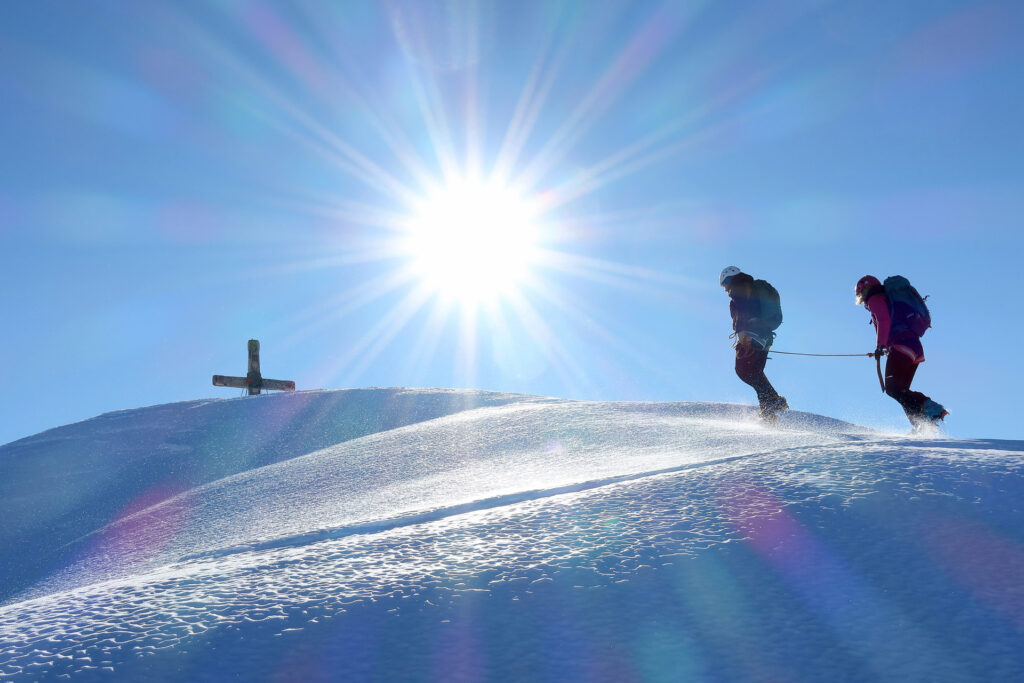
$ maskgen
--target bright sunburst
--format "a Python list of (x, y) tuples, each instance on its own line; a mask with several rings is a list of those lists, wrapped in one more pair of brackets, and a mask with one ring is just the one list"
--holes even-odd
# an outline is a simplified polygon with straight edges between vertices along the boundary
[[(280, 121), (310, 153), (321, 156), (346, 179), (341, 193), (302, 190), (301, 206), (336, 223), (336, 252), (321, 253), (287, 268), (339, 268), (354, 284), (295, 313), (293, 339), (314, 334), (344, 317), (374, 305), (378, 309), (360, 320), (363, 330), (317, 372), (324, 377), (341, 376), (344, 384), (356, 384), (399, 337), (411, 352), (389, 356), (391, 362), (404, 362), (407, 381), (435, 372), (437, 354), (450, 353), (454, 384), (475, 387), (480, 366), (516, 379), (548, 373), (568, 386), (588, 386), (588, 369), (570, 347), (583, 334), (600, 348), (630, 349), (605, 322), (601, 311), (573, 285), (574, 281), (647, 292), (664, 286), (673, 276), (598, 257), (592, 251), (607, 226), (630, 217), (578, 201), (684, 148), (690, 139), (684, 134), (702, 114), (688, 111), (636, 138), (625, 135), (576, 158), (574, 151), (682, 25), (687, 15), (656, 11), (644, 20), (583, 91), (573, 87), (571, 100), (557, 97), (570, 53), (557, 22), (549, 26), (551, 45), (541, 46), (536, 60), (515, 84), (499, 84), (503, 92), (518, 87), (515, 101), (500, 98), (501, 108), (488, 117), (487, 65), (499, 55), (484, 49), (483, 30), (492, 25), (473, 2), (385, 4), (400, 58), (392, 91), (383, 83), (354, 81), (294, 51), (303, 42), (270, 35), (268, 45), (301, 82), (330, 95), (331, 112), (344, 105), (346, 124), (338, 131), (268, 81), (257, 84), (282, 109)], [(490, 119), (499, 121), (498, 133), (488, 135)], [(284, 19), (265, 25), (286, 26)]]
[(537, 259), (539, 234), (538, 217), (534, 203), (498, 181), (460, 178), (439, 187), (415, 205), (407, 229), (406, 249), (411, 260), (413, 271), (427, 288), (445, 299), (457, 301), (464, 305), (490, 303), (514, 292), (524, 283)]

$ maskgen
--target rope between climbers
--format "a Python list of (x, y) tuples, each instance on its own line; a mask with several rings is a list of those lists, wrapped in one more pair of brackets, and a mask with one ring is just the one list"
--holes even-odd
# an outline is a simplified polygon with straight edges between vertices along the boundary
[(768, 353), (776, 354), (795, 355), (804, 356), (827, 357), (871, 357), (875, 354), (871, 353), (873, 352), (852, 354), (829, 354), (809, 353), (791, 352), (774, 350), (770, 349)]

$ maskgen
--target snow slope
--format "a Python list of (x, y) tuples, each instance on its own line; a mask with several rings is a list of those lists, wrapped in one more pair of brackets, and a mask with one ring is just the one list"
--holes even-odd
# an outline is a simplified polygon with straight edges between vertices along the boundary
[(747, 405), (594, 403), (485, 392), (373, 389), (182, 403), (106, 415), (0, 447), (0, 514), (6, 522), (0, 559), (0, 675), (15, 680), (219, 680), (232, 675), (244, 680), (1009, 680), (1024, 676), (1024, 533), (1021, 506), (1024, 443), (912, 438), (876, 432), (815, 415), (786, 413), (776, 430), (760, 427)]

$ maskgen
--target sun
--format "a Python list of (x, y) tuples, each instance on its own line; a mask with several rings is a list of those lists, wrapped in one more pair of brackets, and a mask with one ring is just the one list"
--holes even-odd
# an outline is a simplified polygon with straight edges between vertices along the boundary
[(469, 305), (493, 302), (517, 291), (527, 279), (539, 253), (536, 203), (528, 200), (511, 188), (498, 182), (459, 178), (438, 188), (416, 203), (407, 227), (405, 245), (413, 272), (424, 286), (443, 298)]

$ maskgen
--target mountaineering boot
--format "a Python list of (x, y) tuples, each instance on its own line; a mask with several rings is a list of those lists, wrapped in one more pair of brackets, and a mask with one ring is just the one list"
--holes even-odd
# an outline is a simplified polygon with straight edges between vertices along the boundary
[(949, 414), (942, 405), (930, 399), (925, 402), (920, 411), (913, 414), (907, 413), (912, 425), (911, 435), (938, 435), (943, 418)]
[(925, 419), (933, 424), (937, 424), (944, 419), (944, 417), (948, 415), (948, 411), (940, 404), (930, 399), (922, 406), (922, 414)]
[(778, 413), (789, 408), (786, 398), (781, 396), (776, 396), (775, 398), (769, 399), (760, 405), (760, 419), (767, 424), (776, 424)]

